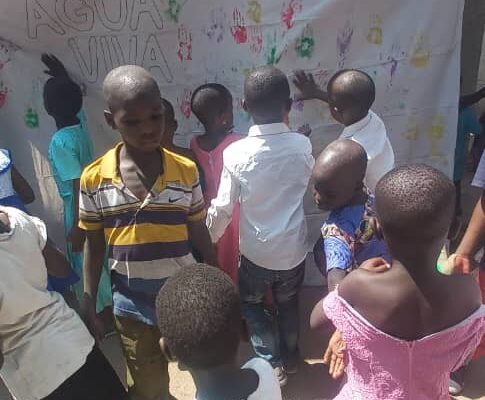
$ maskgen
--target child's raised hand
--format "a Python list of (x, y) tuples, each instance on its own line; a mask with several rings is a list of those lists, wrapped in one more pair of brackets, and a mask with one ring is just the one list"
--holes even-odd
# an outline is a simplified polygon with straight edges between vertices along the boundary
[(346, 347), (345, 343), (339, 331), (337, 329), (334, 333), (330, 339), (327, 349), (324, 355), (323, 363), (329, 366), (329, 373), (332, 378), (336, 380), (341, 378), (345, 371), (345, 362), (344, 358)]
[(70, 78), (65, 67), (63, 64), (55, 55), (51, 54), (43, 53), (41, 57), (41, 60), (45, 65), (48, 69), (43, 72), (55, 78), (59, 77)]
[(295, 78), (293, 79), (293, 83), (300, 92), (295, 96), (295, 100), (306, 100), (318, 98), (321, 91), (314, 79), (313, 75), (302, 70), (296, 70), (295, 73)]

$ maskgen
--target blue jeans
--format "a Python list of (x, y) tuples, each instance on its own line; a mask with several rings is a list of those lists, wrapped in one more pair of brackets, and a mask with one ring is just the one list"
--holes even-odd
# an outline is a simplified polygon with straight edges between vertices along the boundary
[[(239, 270), (239, 287), (244, 316), (249, 327), (253, 348), (258, 356), (267, 360), (275, 367), (282, 366), (287, 361), (297, 356), (298, 350), (299, 325), (298, 294), (304, 279), (305, 265), (304, 261), (296, 267), (288, 271), (270, 270), (256, 265), (242, 255)], [(272, 290), (275, 312), (271, 313), (264, 305), (264, 297), (268, 290)]]

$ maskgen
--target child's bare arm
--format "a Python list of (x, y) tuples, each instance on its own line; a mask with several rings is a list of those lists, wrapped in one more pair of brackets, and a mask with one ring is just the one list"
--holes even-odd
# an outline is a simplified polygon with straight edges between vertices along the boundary
[(11, 172), (13, 188), (20, 198), (24, 204), (29, 204), (35, 201), (35, 195), (32, 188), (27, 181), (13, 165)]
[(299, 92), (296, 96), (296, 100), (304, 100), (317, 99), (328, 103), (328, 94), (322, 89), (317, 85), (312, 74), (311, 73), (307, 73), (301, 70), (297, 70), (299, 71), (295, 71), (295, 79), (294, 77), (293, 82)]
[(76, 179), (72, 181), (73, 186), (74, 200), (74, 222), (73, 226), (68, 234), (67, 241), (71, 244), (73, 252), (82, 252), (84, 243), (86, 235), (84, 230), (80, 229), (78, 225), (79, 223), (79, 207), (80, 185), (80, 179)]
[(43, 255), (45, 259), (47, 271), (51, 275), (58, 278), (68, 278), (70, 271), (70, 265), (68, 261), (64, 255), (53, 243), (50, 239), (47, 239), (46, 245), (43, 251)]
[(485, 238), (485, 192), (483, 192), (479, 201), (477, 202), (468, 227), (464, 236), (459, 246), (456, 251), (456, 254), (466, 257), (473, 257), (479, 249)]
[(196, 249), (200, 252), (205, 263), (214, 266), (218, 266), (218, 262), (217, 257), (214, 246), (212, 242), (206, 225), (204, 220), (196, 221), (195, 222), (191, 221), (188, 222), (189, 237), (192, 243)]

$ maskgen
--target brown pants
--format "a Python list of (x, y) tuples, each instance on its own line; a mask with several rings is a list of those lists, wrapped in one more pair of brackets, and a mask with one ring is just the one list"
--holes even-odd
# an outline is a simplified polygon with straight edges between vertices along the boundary
[(122, 349), (126, 360), (127, 368), (127, 380), (131, 399), (136, 400), (169, 400), (169, 385), (168, 364), (166, 359), (162, 353), (159, 345), (160, 333), (157, 327), (149, 325), (139, 321), (123, 317), (115, 316), (116, 328), (120, 335)]

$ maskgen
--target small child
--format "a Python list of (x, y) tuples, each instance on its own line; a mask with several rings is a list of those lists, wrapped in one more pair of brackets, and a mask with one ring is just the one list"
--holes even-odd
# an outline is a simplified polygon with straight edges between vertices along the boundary
[[(194, 91), (191, 102), (192, 111), (204, 127), (205, 131), (203, 135), (194, 137), (191, 142), (190, 147), (197, 161), (204, 173), (205, 181), (205, 188), (204, 195), (206, 207), (209, 208), (212, 200), (217, 197), (220, 182), (223, 169), (223, 152), (230, 144), (242, 138), (231, 132), (233, 128), (233, 101), (232, 96), (228, 89), (222, 85), (215, 83), (210, 83), (201, 86)], [(239, 250), (239, 205), (234, 208), (231, 222), (226, 229), (224, 234), (217, 243), (217, 249), (219, 265), (231, 278), (233, 282), (237, 282)]]
[(205, 222), (205, 207), (196, 167), (191, 160), (160, 147), (165, 120), (160, 90), (156, 81), (148, 71), (139, 66), (125, 65), (110, 71), (104, 80), (103, 91), (106, 101), (105, 117), (109, 126), (120, 133), (122, 141), (85, 169), (81, 177), (80, 226), (86, 231), (87, 239), (85, 249), (85, 295), (88, 325), (97, 338), (101, 337), (100, 321), (95, 312), (95, 298), (105, 255), (107, 249), (113, 285), (113, 310), (129, 375), (128, 383), (130, 395), (135, 398), (169, 400), (168, 366), (159, 349), (160, 331), (156, 328), (155, 299), (160, 289), (168, 278), (183, 268), (190, 266), (196, 262), (190, 252), (189, 239), (208, 264), (217, 265), (217, 260)]
[(25, 400), (43, 399), (48, 400), (123, 400), (128, 398), (124, 388), (115, 372), (95, 343), (78, 314), (68, 307), (61, 294), (47, 291), (47, 273), (62, 276), (69, 269), (59, 270), (59, 258), (46, 247), (47, 235), (45, 226), (43, 222), (15, 208), (1, 206), (0, 212), (0, 273), (2, 277), (0, 284), (0, 352), (4, 359), (0, 371), (1, 377), (14, 398)]
[(339, 138), (351, 139), (362, 145), (367, 154), (368, 161), (365, 184), (373, 193), (379, 180), (394, 167), (394, 152), (390, 143), (384, 123), (375, 113), (370, 110), (375, 100), (375, 85), (371, 77), (363, 71), (357, 70), (343, 70), (336, 73), (329, 81), (326, 92), (319, 88), (315, 82), (313, 76), (302, 71), (296, 71), (294, 83), (301, 93), (297, 97), (302, 100), (317, 99), (327, 102), (334, 120), (346, 126)]
[(331, 211), (322, 228), (322, 235), (315, 247), (314, 254), (318, 267), (327, 278), (328, 290), (332, 291), (349, 272), (370, 258), (379, 257), (389, 260), (386, 247), (384, 241), (376, 236), (372, 224), (375, 215), (374, 208), (374, 196), (368, 192), (363, 183), (367, 164), (367, 156), (363, 147), (356, 142), (346, 139), (332, 142), (320, 155), (316, 161), (312, 176), (314, 187), (314, 197), (318, 207), (326, 211)]
[(458, 369), (474, 351), (485, 332), (485, 307), (481, 305), (480, 290), (471, 277), (462, 275), (446, 276), (436, 271), (436, 264), (454, 217), (454, 186), (450, 179), (432, 167), (421, 165), (411, 165), (395, 169), (382, 178), (376, 189), (376, 208), (378, 223), (392, 256), (392, 267), (381, 272), (372, 272), (361, 267), (349, 274), (317, 307), (321, 315), (311, 321), (314, 327), (327, 316), (342, 335), (348, 357), (347, 380), (336, 399), (343, 400), (361, 398), (372, 400), (383, 399), (410, 399), (449, 400), (448, 383), (449, 372)]
[[(71, 80), (63, 65), (55, 56), (44, 54), (41, 59), (49, 69), (46, 73), (52, 76), (46, 83), (44, 87), (44, 105), (48, 114), (54, 118), (58, 131), (54, 133), (50, 142), (48, 154), (51, 167), (58, 191), (64, 206), (64, 228), (68, 244), (66, 254), (74, 271), (78, 276), (82, 276), (83, 261), (82, 252), (86, 234), (78, 227), (79, 215), (78, 209), (80, 188), (79, 182), (82, 171), (87, 165), (93, 161), (93, 151), (82, 109), (82, 91), (78, 84)], [(99, 288), (97, 309), (98, 313), (111, 306), (111, 285), (107, 272), (103, 271), (102, 283)], [(75, 286), (78, 301), (82, 300), (83, 294), (82, 281)]]
[(31, 187), (24, 177), (18, 171), (13, 164), (11, 153), (8, 149), (0, 149), (0, 205), (5, 206), (14, 207), (26, 212), (25, 205), (32, 203), (35, 199), (34, 193)]
[(251, 359), (241, 368), (236, 363), (237, 354), (240, 341), (242, 322), (242, 314), (239, 296), (234, 285), (226, 275), (216, 268), (201, 264), (197, 264), (182, 270), (167, 281), (160, 291), (156, 303), (158, 323), (161, 333), (160, 346), (169, 361), (177, 361), (190, 372), (196, 385), (196, 400), (281, 400), (282, 396), (278, 382), (271, 366), (268, 362), (260, 358)]

